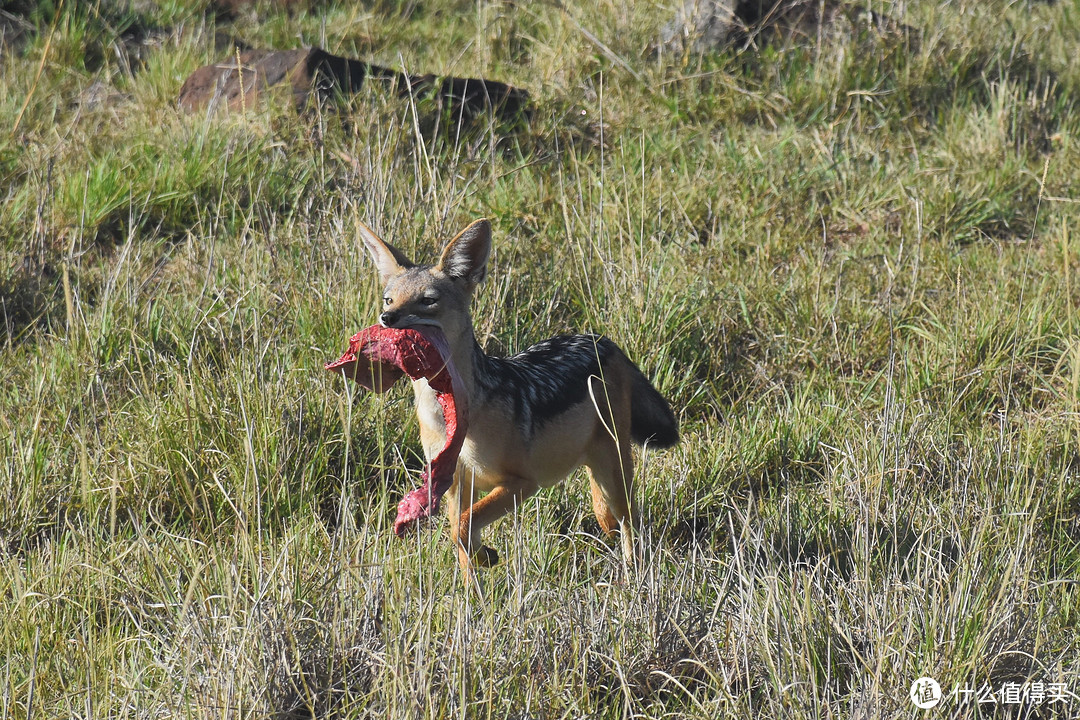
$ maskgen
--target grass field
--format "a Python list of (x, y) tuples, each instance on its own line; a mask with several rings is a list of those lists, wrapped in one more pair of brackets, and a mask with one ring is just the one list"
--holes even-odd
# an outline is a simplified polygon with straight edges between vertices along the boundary
[[(676, 3), (328, 2), (281, 11), (264, 2), (228, 21), (201, 2), (22, 1), (0, 17), (0, 532), (0, 718), (737, 718), (1080, 717), (1080, 128), (1080, 6), (1074, 1), (858, 0), (913, 28), (899, 37), (855, 29), (696, 56), (648, 51)], [(582, 473), (486, 531), (505, 562), (481, 575), (486, 599), (465, 590), (441, 521), (401, 541), (390, 532), (397, 500), (417, 483), (422, 462), (411, 392), (365, 397), (321, 368), (376, 316), (380, 287), (355, 233), (361, 219), (419, 260), (480, 215), (495, 226), (494, 266), (474, 311), (478, 337), (490, 352), (511, 353), (558, 332), (604, 331), (626, 349), (674, 404), (684, 441), (638, 462), (648, 559), (629, 569), (593, 519)], [(536, 107), (528, 124), (446, 129), (430, 108), (374, 89), (301, 113), (273, 100), (245, 113), (185, 117), (173, 105), (182, 80), (198, 66), (223, 58), (222, 35), (259, 47), (311, 45), (405, 70), (499, 79), (530, 90)], [(930, 711), (915, 710), (908, 687), (922, 675), (957, 693)], [(1048, 697), (1001, 703), (1010, 686), (1039, 691)], [(978, 689), (997, 691), (998, 705), (974, 701)]]

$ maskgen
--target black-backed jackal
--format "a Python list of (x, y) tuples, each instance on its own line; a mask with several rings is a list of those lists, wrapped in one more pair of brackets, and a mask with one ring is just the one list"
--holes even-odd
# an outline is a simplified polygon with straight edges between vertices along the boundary
[[(554, 486), (582, 464), (588, 467), (595, 516), (608, 535), (620, 530), (624, 555), (633, 558), (632, 534), (640, 516), (633, 500), (633, 461), (630, 442), (668, 448), (678, 442), (678, 424), (667, 402), (611, 339), (595, 335), (556, 336), (507, 359), (488, 356), (475, 340), (469, 302), (476, 287), (484, 279), (491, 246), (491, 226), (485, 218), (473, 222), (446, 245), (436, 266), (416, 265), (361, 223), (360, 234), (376, 265), (385, 288), (379, 323), (386, 327), (436, 326), (445, 334), (454, 362), (467, 390), (468, 426), (452, 486), (446, 495), (451, 537), (463, 569), (497, 563), (497, 552), (480, 544), (480, 530), (516, 507), (541, 488)], [(413, 381), (423, 447), (429, 462), (446, 442), (442, 411), (425, 379)]]

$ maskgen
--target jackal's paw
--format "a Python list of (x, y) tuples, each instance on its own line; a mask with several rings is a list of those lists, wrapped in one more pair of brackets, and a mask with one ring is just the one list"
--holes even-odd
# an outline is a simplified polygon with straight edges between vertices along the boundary
[(499, 563), (499, 554), (493, 549), (486, 546), (480, 546), (473, 557), (473, 562), (476, 567), (489, 568)]

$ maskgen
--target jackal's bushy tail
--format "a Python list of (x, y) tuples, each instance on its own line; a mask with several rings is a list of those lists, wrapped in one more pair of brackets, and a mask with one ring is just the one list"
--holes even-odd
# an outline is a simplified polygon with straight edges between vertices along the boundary
[(636, 444), (659, 448), (668, 448), (678, 443), (679, 439), (678, 423), (668, 403), (643, 374), (635, 368), (631, 394), (631, 438)]

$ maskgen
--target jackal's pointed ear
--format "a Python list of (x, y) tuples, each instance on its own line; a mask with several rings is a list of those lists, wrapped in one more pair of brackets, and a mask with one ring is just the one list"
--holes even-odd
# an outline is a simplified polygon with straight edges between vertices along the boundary
[(480, 219), (475, 221), (448, 243), (444, 249), (437, 269), (452, 278), (465, 280), (470, 290), (483, 281), (486, 275), (486, 267), (491, 247), (491, 227), (488, 219)]
[(374, 262), (384, 284), (403, 270), (415, 265), (398, 249), (382, 240), (364, 223), (357, 221), (359, 234)]

